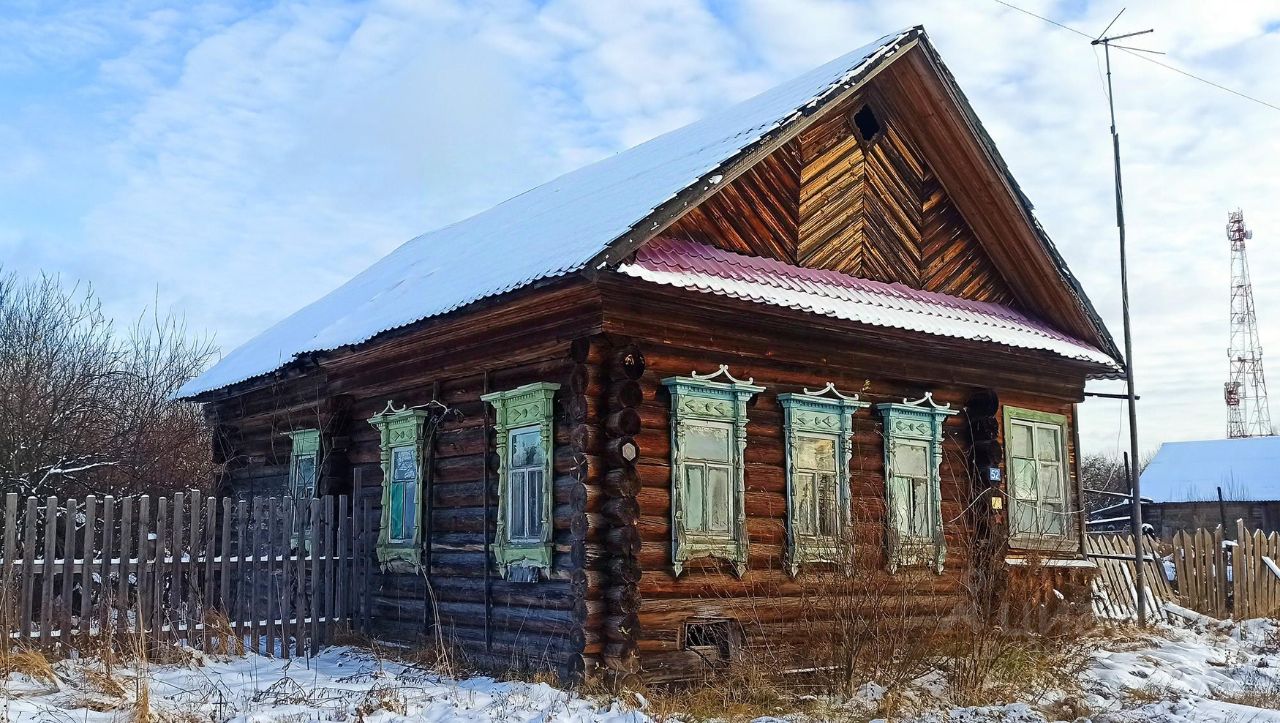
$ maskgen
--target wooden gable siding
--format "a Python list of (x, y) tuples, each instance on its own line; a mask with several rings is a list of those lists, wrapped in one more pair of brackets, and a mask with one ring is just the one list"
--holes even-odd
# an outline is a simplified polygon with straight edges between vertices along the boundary
[[(739, 253), (773, 258), (804, 267), (830, 269), (854, 276), (905, 285), (975, 300), (1016, 306), (1015, 297), (913, 140), (910, 119), (889, 113), (890, 105), (870, 90), (824, 112), (823, 117), (671, 225), (663, 234), (698, 241)], [(872, 143), (860, 142), (851, 125), (849, 115), (870, 101), (885, 129)]]
[(799, 143), (792, 140), (763, 159), (721, 190), (677, 220), (665, 233), (677, 237), (690, 239), (747, 255), (772, 257), (794, 264), (796, 260), (800, 179)]

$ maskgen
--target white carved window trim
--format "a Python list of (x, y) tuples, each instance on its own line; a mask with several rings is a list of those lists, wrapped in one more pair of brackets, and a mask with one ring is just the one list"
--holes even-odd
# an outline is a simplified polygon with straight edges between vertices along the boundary
[[(876, 408), (884, 422), (886, 535), (886, 548), (889, 572), (895, 572), (899, 567), (925, 565), (940, 574), (944, 568), (946, 549), (944, 522), (941, 515), (940, 467), (942, 457), (943, 425), (945, 418), (958, 413), (947, 405), (938, 405), (928, 392), (920, 400), (878, 404)], [(898, 498), (902, 493), (899, 488), (904, 484), (912, 484), (911, 499), (916, 499), (919, 475), (898, 475), (897, 445), (901, 443), (912, 445), (926, 444), (926, 487), (928, 515), (932, 522), (930, 536), (914, 536), (903, 529), (902, 508)]]

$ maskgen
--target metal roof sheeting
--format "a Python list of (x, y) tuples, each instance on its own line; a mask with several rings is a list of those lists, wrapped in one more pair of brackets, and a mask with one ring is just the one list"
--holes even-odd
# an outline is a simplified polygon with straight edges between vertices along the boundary
[(897, 283), (886, 283), (849, 276), (835, 271), (804, 268), (771, 259), (745, 256), (686, 240), (655, 237), (639, 250), (633, 263), (621, 265), (617, 271), (646, 281), (872, 325), (920, 332), (935, 335), (1051, 352), (1060, 356), (1117, 369), (1114, 359), (1098, 348), (1060, 332), (1013, 309), (996, 304), (966, 300), (944, 294), (917, 290)]
[(1141, 474), (1141, 495), (1156, 502), (1217, 501), (1217, 488), (1221, 486), (1225, 501), (1280, 501), (1280, 437), (1262, 437), (1174, 442), (1163, 443), (1156, 455)]

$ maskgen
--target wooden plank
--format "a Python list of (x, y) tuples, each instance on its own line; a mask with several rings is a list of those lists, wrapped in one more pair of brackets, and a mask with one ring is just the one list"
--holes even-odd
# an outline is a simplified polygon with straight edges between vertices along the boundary
[(53, 563), (56, 553), (58, 505), (56, 496), (50, 496), (46, 499), (44, 533), (44, 544), (41, 571), (41, 592), (39, 634), (40, 643), (47, 646), (52, 639), (51, 632), (53, 625), (53, 589), (54, 573)]
[(130, 616), (128, 612), (131, 608), (129, 597), (129, 581), (131, 565), (131, 547), (133, 543), (133, 521), (135, 500), (133, 496), (126, 496), (121, 502), (119, 545), (119, 563), (117, 567), (116, 594), (116, 608), (119, 612), (120, 629), (127, 633)]
[(200, 543), (202, 539), (201, 514), (201, 498), (193, 493), (189, 498), (189, 515), (186, 570), (185, 581), (184, 616), (187, 627), (186, 636), (189, 645), (196, 646), (200, 640), (198, 628), (199, 616), (198, 607), (201, 600), (201, 589), (199, 580), (202, 557)]
[(168, 498), (162, 496), (157, 499), (157, 516), (155, 532), (155, 540), (151, 579), (152, 606), (151, 611), (152, 645), (159, 645), (165, 640), (163, 626), (167, 616), (165, 595), (167, 580), (167, 558), (169, 547), (168, 531), (170, 507)]
[(311, 522), (309, 536), (311, 544), (308, 556), (309, 566), (309, 585), (310, 603), (309, 608), (310, 620), (309, 633), (310, 637), (309, 646), (310, 651), (313, 655), (318, 651), (319, 631), (321, 579), (322, 570), (319, 556), (321, 528), (320, 500), (313, 497), (310, 501), (309, 518)]
[(112, 562), (115, 542), (115, 498), (108, 494), (103, 500), (102, 518), (103, 524), (101, 558), (99, 573), (98, 617), (100, 634), (105, 634), (109, 631), (112, 614), (113, 588), (111, 581)]
[(82, 529), (81, 574), (81, 584), (79, 630), (82, 641), (90, 634), (90, 624), (92, 612), (92, 581), (91, 564), (95, 556), (95, 531), (97, 516), (97, 498), (93, 495), (87, 495), (85, 501), (84, 517), (85, 523)]
[(294, 615), (295, 657), (303, 657), (306, 653), (305, 647), (306, 635), (305, 621), (307, 617), (306, 596), (307, 583), (306, 568), (306, 546), (303, 541), (306, 522), (309, 518), (309, 503), (304, 499), (298, 499), (295, 506), (296, 526), (290, 529), (299, 531), (295, 544), (295, 594)]
[(320, 644), (326, 645), (331, 636), (335, 608), (334, 597), (334, 579), (335, 569), (334, 565), (336, 533), (335, 526), (335, 497), (326, 495), (322, 500), (322, 514), (324, 521), (324, 528), (322, 538), (322, 544), (324, 553), (323, 574), (323, 610), (324, 623), (321, 629)]
[(291, 659), (290, 634), (293, 628), (290, 623), (292, 606), (291, 573), (293, 566), (290, 553), (291, 549), (291, 534), (293, 519), (293, 500), (291, 495), (282, 498), (280, 554), (281, 552), (279, 597), (280, 637), (280, 656), (285, 659)]
[(139, 632), (148, 631), (152, 601), (153, 569), (151, 535), (151, 496), (143, 495), (139, 498), (137, 524), (137, 561), (135, 569), (137, 584), (136, 588), (137, 626)]
[(183, 492), (175, 492), (172, 499), (171, 540), (171, 562), (169, 566), (170, 576), (169, 588), (170, 594), (167, 613), (175, 641), (182, 639), (184, 618), (183, 603), (184, 598), (183, 581), (186, 565), (183, 558), (185, 544), (186, 496)]
[(28, 496), (26, 500), (26, 506), (21, 544), (23, 552), (23, 563), (21, 573), (21, 597), (19, 601), (19, 630), (21, 639), (26, 642), (30, 637), (32, 626), (32, 606), (34, 594), (34, 579), (33, 568), (37, 544), (36, 545), (37, 517), (38, 511), (36, 497)]
[(338, 542), (335, 550), (337, 557), (336, 566), (335, 619), (347, 625), (349, 579), (351, 568), (350, 546), (351, 524), (349, 517), (349, 499), (345, 494), (338, 497), (338, 514), (339, 526), (337, 538)]
[(3, 560), (0, 564), (0, 577), (3, 581), (3, 588), (0, 592), (0, 603), (3, 607), (2, 613), (10, 624), (10, 628), (5, 631), (7, 635), (15, 632), (18, 621), (18, 608), (19, 584), (15, 577), (15, 564), (17, 553), (17, 525), (19, 498), (18, 493), (6, 493), (5, 500), (3, 542)]
[(248, 587), (249, 593), (246, 597), (246, 611), (249, 617), (248, 629), (250, 644), (249, 650), (261, 654), (261, 633), (259, 601), (261, 557), (260, 552), (260, 533), (262, 526), (262, 513), (263, 498), (255, 496), (250, 503), (251, 517), (249, 536), (249, 554)]
[(241, 499), (237, 501), (236, 528), (236, 544), (237, 558), (235, 580), (235, 630), (243, 645), (248, 646), (247, 636), (248, 628), (247, 614), (246, 573), (246, 559), (249, 554), (247, 533), (248, 511), (248, 500)]
[(220, 536), (221, 542), (219, 556), (220, 556), (219, 607), (225, 616), (230, 620), (231, 611), (230, 606), (230, 584), (231, 576), (230, 565), (231, 549), (230, 532), (233, 524), (232, 499), (225, 496), (222, 500), (222, 515), (220, 521)]
[(204, 557), (203, 566), (203, 580), (200, 610), (200, 622), (202, 626), (202, 641), (206, 651), (211, 649), (211, 634), (208, 622), (210, 613), (214, 608), (214, 563), (216, 555), (217, 531), (217, 500), (212, 496), (207, 496), (204, 505), (204, 540), (202, 544)]
[(60, 634), (60, 644), (64, 654), (69, 654), (71, 649), (71, 636), (73, 612), (76, 547), (75, 533), (78, 516), (78, 507), (76, 499), (68, 499), (64, 505), (65, 516), (63, 532), (63, 553)]
[(277, 614), (275, 602), (277, 598), (274, 590), (277, 547), (275, 542), (279, 528), (281, 527), (277, 499), (272, 496), (267, 499), (266, 532), (265, 592), (266, 622), (266, 654), (272, 657), (276, 656), (276, 650)]

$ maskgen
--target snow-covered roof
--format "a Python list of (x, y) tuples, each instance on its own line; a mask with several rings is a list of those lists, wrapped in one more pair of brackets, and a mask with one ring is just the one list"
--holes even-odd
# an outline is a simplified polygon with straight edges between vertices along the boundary
[(757, 96), (623, 152), (567, 174), (472, 217), (412, 239), (346, 283), (242, 345), (177, 391), (178, 398), (187, 398), (274, 371), (303, 354), (330, 350), (365, 341), (380, 334), (540, 280), (577, 271), (679, 193), (700, 183), (716, 182), (716, 171), (771, 132), (802, 116), (807, 109), (923, 33), (918, 27), (890, 34)]
[(1164, 443), (1141, 475), (1141, 495), (1159, 502), (1217, 501), (1217, 487), (1222, 486), (1224, 499), (1239, 501), (1280, 501), (1280, 436)]
[(799, 267), (772, 259), (747, 256), (686, 240), (663, 237), (651, 240), (637, 252), (635, 262), (621, 265), (619, 272), (651, 282), (877, 326), (908, 330), (947, 337), (994, 343), (1012, 347), (1047, 351), (1068, 358), (1116, 367), (1110, 356), (1088, 343), (1075, 339), (1015, 310), (997, 304), (972, 301), (940, 293), (917, 290), (904, 285), (857, 278), (834, 271)]

